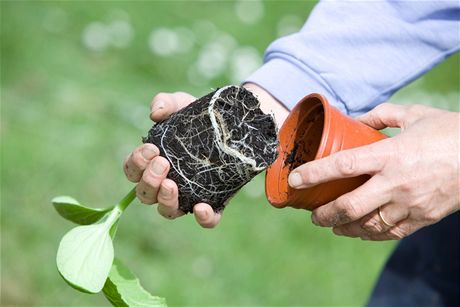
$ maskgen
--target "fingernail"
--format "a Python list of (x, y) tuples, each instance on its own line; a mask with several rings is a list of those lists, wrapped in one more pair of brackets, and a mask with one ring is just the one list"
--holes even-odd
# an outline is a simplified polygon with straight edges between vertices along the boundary
[(153, 113), (159, 110), (164, 108), (165, 107), (165, 103), (164, 102), (160, 100), (160, 101), (155, 102), (152, 108), (151, 112)]
[(155, 175), (162, 175), (166, 169), (167, 167), (163, 162), (155, 161), (152, 165), (151, 167), (152, 171)]
[(363, 240), (370, 240), (370, 237), (366, 235), (362, 235), (361, 238)]
[(144, 146), (142, 150), (142, 155), (145, 159), (149, 160), (153, 158), (154, 157), (156, 153), (153, 147), (151, 146)]
[(334, 228), (333, 231), (336, 235), (342, 236), (343, 234), (343, 233), (340, 229), (336, 228)]
[(288, 182), (290, 186), (294, 188), (299, 186), (302, 185), (303, 181), (301, 176), (300, 174), (296, 172), (292, 172), (289, 176), (288, 178)]

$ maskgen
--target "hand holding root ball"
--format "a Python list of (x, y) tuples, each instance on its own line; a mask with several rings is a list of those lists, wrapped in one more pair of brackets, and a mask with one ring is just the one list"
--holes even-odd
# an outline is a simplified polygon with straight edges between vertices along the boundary
[(214, 227), (218, 222), (222, 211), (232, 196), (245, 184), (271, 164), (276, 158), (278, 142), (274, 117), (263, 112), (257, 99), (252, 93), (242, 87), (225, 86), (191, 103), (195, 98), (185, 93), (159, 94), (153, 100), (151, 117), (157, 122), (144, 139), (145, 144), (134, 151), (128, 158), (124, 167), (127, 177), (134, 182), (139, 182), (136, 189), (138, 198), (144, 203), (150, 204), (158, 202), (159, 213), (168, 218), (174, 218), (185, 213), (193, 212), (199, 224), (208, 228)]
[(307, 163), (290, 172), (289, 183), (293, 188), (302, 189), (333, 180), (367, 174), (372, 176), (364, 185), (313, 211), (312, 220), (315, 224), (326, 227), (332, 227), (335, 234), (374, 240), (397, 240), (407, 236), (421, 228), (437, 222), (448, 215), (460, 209), (459, 193), (460, 189), (459, 172), (458, 126), (460, 121), (459, 114), (419, 105), (409, 106), (383, 104), (359, 118), (361, 122), (376, 129), (382, 129), (386, 127), (399, 127), (403, 131), (395, 137), (365, 146), (336, 153), (322, 159)]
[[(136, 194), (140, 201), (145, 204), (151, 204), (158, 203), (158, 212), (163, 216), (169, 219), (173, 219), (185, 214), (179, 209), (178, 194), (178, 188), (175, 182), (166, 177), (170, 168), (170, 164), (166, 158), (160, 156), (160, 149), (154, 144), (145, 143), (134, 150), (127, 158), (124, 164), (124, 171), (128, 179), (133, 182), (137, 182)], [(156, 122), (163, 120), (196, 100), (195, 96), (182, 92), (176, 92), (174, 93), (159, 93), (152, 99), (150, 118)], [(217, 225), (221, 217), (221, 213), (216, 213), (209, 204), (204, 203), (200, 203), (195, 205), (193, 209), (196, 220), (202, 226), (206, 228), (211, 228)]]

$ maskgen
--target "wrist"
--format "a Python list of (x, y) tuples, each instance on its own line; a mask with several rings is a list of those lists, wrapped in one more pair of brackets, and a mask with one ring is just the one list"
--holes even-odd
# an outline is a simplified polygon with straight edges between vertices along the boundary
[(264, 89), (256, 84), (252, 83), (246, 83), (242, 86), (254, 94), (258, 99), (260, 103), (261, 110), (265, 113), (273, 113), (278, 129), (284, 122), (290, 111), (279, 101), (275, 98), (268, 92)]

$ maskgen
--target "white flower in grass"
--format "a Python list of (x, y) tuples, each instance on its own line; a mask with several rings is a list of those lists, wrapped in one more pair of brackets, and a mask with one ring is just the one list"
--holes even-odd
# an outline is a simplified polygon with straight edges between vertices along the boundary
[(84, 29), (82, 38), (84, 46), (93, 51), (104, 51), (109, 45), (111, 41), (110, 30), (106, 25), (100, 22), (93, 22), (88, 25)]
[(237, 16), (240, 21), (246, 24), (254, 24), (258, 22), (263, 17), (264, 13), (264, 6), (262, 1), (258, 0), (250, 1), (240, 0), (235, 3), (235, 12)]
[(168, 28), (159, 28), (152, 31), (149, 38), (149, 47), (152, 52), (161, 56), (168, 56), (173, 55), (177, 52), (180, 47), (179, 37), (177, 33), (173, 30)]
[(199, 20), (194, 23), (193, 22), (192, 29), (196, 36), (197, 40), (199, 43), (203, 43), (209, 41), (217, 36), (218, 32), (218, 30), (214, 23), (208, 20), (202, 19), (204, 20)]
[(221, 43), (215, 42), (211, 42), (203, 47), (198, 56), (196, 65), (199, 73), (206, 78), (210, 79), (214, 78), (223, 73), (226, 67), (228, 55), (228, 51)]
[(179, 53), (186, 53), (190, 52), (193, 48), (195, 44), (195, 36), (194, 32), (189, 29), (185, 27), (179, 27), (175, 29), (175, 31), (179, 40), (179, 46), (180, 46), (177, 51)]
[(133, 28), (129, 22), (125, 20), (115, 20), (109, 24), (108, 28), (110, 32), (111, 43), (113, 47), (122, 48), (128, 47), (133, 38), (134, 34)]
[(245, 46), (236, 49), (233, 53), (231, 57), (231, 65), (230, 69), (231, 79), (232, 83), (237, 84), (241, 82), (262, 65), (262, 57), (256, 49), (252, 47)]

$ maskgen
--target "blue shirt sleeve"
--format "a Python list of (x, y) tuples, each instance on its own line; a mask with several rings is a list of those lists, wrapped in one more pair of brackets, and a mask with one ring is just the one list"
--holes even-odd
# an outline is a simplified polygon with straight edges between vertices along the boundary
[(255, 83), (264, 88), (290, 109), (304, 96), (313, 92), (318, 92), (326, 96), (330, 102), (342, 111), (354, 116), (367, 111), (386, 100), (396, 91), (420, 76), (452, 54), (460, 49), (460, 1), (322, 1), (314, 9), (300, 32), (276, 40), (266, 49), (264, 65), (244, 81)]

